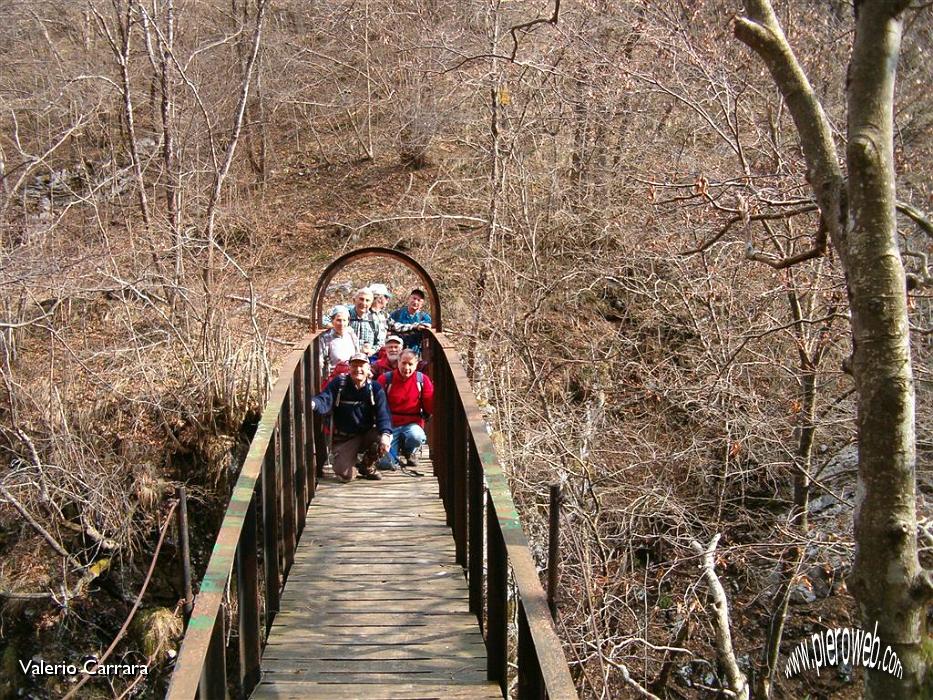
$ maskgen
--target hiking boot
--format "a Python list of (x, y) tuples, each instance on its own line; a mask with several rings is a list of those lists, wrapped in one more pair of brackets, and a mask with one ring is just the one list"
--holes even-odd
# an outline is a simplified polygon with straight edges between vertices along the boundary
[(413, 468), (418, 466), (418, 462), (416, 454), (413, 451), (413, 453), (402, 456), (406, 465)]
[(381, 480), (382, 476), (372, 464), (364, 465), (358, 465), (360, 476), (365, 479), (372, 480)]

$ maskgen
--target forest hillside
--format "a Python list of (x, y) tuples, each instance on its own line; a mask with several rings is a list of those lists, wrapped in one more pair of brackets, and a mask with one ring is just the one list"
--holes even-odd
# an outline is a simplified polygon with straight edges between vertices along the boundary
[[(933, 10), (928, 2), (748, 1), (264, 0), (0, 0), (0, 697), (61, 697), (75, 678), (26, 676), (20, 662), (99, 655), (117, 635), (146, 578), (177, 484), (190, 491), (196, 572), (203, 571), (230, 490), (280, 360), (310, 328), (310, 290), (329, 260), (362, 244), (398, 248), (418, 260), (438, 282), (446, 327), (463, 355), (541, 568), (546, 562), (548, 483), (560, 481), (564, 496), (558, 631), (581, 697), (921, 697), (930, 690), (929, 570), (933, 565), (933, 275), (928, 264), (933, 248)], [(163, 696), (180, 632), (177, 536), (170, 526), (140, 614), (118, 647), (119, 658), (151, 664), (149, 676), (92, 681), (81, 692), (94, 698)], [(907, 668), (906, 680), (850, 664), (786, 675), (791, 651), (821, 629), (873, 627)], [(348, 269), (336, 294), (373, 282), (389, 283), (401, 304), (413, 281), (402, 269)]]

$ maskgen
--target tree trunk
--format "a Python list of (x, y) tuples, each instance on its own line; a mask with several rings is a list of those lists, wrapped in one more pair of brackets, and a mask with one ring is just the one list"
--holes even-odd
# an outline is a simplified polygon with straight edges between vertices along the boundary
[(184, 244), (181, 233), (179, 198), (180, 196), (180, 181), (175, 144), (175, 93), (173, 67), (170, 55), (174, 48), (174, 30), (175, 12), (173, 0), (168, 0), (165, 6), (165, 40), (159, 44), (161, 92), (162, 93), (161, 114), (163, 133), (163, 158), (165, 173), (165, 200), (174, 258), (173, 288), (169, 296), (173, 308), (175, 303), (177, 288), (181, 283), (184, 272)]
[(745, 0), (747, 16), (735, 18), (734, 33), (763, 59), (786, 101), (801, 140), (811, 184), (823, 219), (846, 272), (853, 339), (853, 374), (858, 395), (859, 483), (855, 516), (856, 557), (849, 585), (858, 602), (864, 629), (873, 630), (876, 621), (881, 646), (891, 645), (903, 668), (902, 679), (880, 670), (865, 671), (866, 698), (927, 698), (931, 683), (927, 676), (925, 619), (931, 590), (929, 576), (919, 567), (916, 528), (914, 393), (910, 353), (905, 276), (897, 241), (893, 147), (893, 109), (895, 72), (900, 48), (901, 16), (909, 0), (862, 0), (855, 2), (856, 28), (847, 84), (848, 128), (848, 198), (841, 197), (841, 173), (826, 116), (785, 37), (768, 0)]
[(895, 71), (901, 38), (900, 12), (906, 4), (875, 0), (856, 3), (856, 29), (848, 83), (848, 239), (850, 253), (847, 267), (853, 337), (853, 373), (858, 393), (859, 483), (855, 515), (856, 556), (849, 584), (858, 601), (864, 627), (870, 630), (876, 620), (882, 647), (890, 644), (903, 665), (903, 679), (877, 669), (865, 672), (866, 698), (922, 697), (926, 665), (922, 649), (929, 588), (918, 562), (916, 527), (914, 389), (911, 363), (905, 275), (897, 240), (893, 146), (893, 110)]
[(803, 367), (800, 379), (801, 383), (800, 395), (801, 403), (801, 411), (798, 417), (798, 446), (795, 458), (794, 491), (794, 502), (792, 517), (795, 526), (804, 534), (808, 529), (808, 516), (813, 442), (815, 435), (814, 415), (815, 411), (816, 390), (815, 386), (816, 372)]
[[(471, 327), (471, 334), (467, 356), (467, 374), (471, 381), (475, 379), (477, 360), (476, 356), (482, 315), (498, 227), (498, 214), (499, 198), (502, 187), (502, 176), (500, 122), (500, 94), (502, 79), (498, 60), (493, 59), (490, 80), (490, 150), (491, 154), (490, 177), (489, 220), (483, 258), (477, 284)], [(491, 53), (495, 55), (498, 45), (500, 27), (499, 2), (497, 1), (489, 5), (489, 16), (491, 35)]]
[(817, 393), (817, 377), (818, 367), (822, 353), (818, 345), (811, 350), (803, 322), (803, 314), (798, 293), (792, 286), (787, 293), (792, 317), (795, 322), (795, 335), (798, 345), (799, 372), (797, 377), (800, 387), (798, 395), (799, 409), (795, 431), (798, 438), (798, 445), (794, 458), (793, 493), (794, 503), (791, 514), (792, 521), (802, 534), (808, 530), (808, 516), (812, 459), (812, 450), (816, 432), (815, 419), (815, 412)]

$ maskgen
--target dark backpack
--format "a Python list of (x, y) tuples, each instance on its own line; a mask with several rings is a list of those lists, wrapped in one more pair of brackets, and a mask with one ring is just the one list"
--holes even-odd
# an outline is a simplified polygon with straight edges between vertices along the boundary
[[(339, 384), (335, 401), (334, 408), (338, 407), (341, 402), (342, 394), (347, 382), (347, 374), (341, 374), (338, 378)], [(370, 402), (373, 407), (375, 407), (374, 392), (373, 394), (372, 380), (367, 380), (367, 384), (369, 389)]]

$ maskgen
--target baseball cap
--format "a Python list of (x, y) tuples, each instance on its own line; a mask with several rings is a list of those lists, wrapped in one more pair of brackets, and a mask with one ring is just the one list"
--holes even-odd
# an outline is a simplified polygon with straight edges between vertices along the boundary
[(357, 362), (362, 362), (369, 363), (369, 359), (367, 355), (363, 353), (355, 353), (349, 358), (348, 362), (352, 364), (352, 363)]
[(391, 298), (392, 295), (386, 285), (382, 283), (374, 283), (369, 286), (370, 291), (375, 295), (376, 294), (381, 295), (387, 298)]
[(385, 343), (386, 345), (390, 342), (397, 342), (402, 345), (404, 345), (403, 339), (397, 335), (391, 335), (386, 338)]

